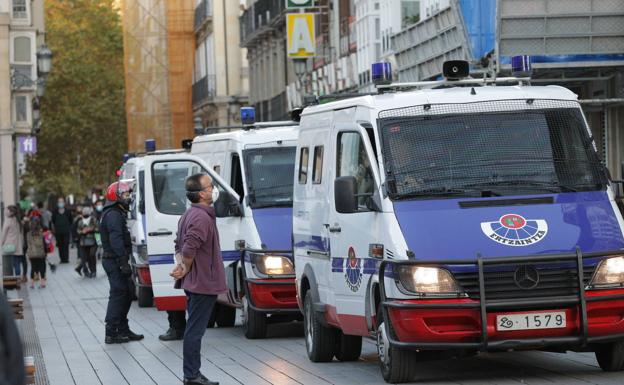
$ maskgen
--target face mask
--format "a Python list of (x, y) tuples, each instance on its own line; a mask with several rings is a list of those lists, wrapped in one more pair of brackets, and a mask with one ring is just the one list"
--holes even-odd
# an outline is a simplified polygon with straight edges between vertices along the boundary
[(216, 202), (218, 200), (219, 196), (219, 191), (217, 187), (214, 187), (212, 193), (212, 203)]
[(103, 206), (99, 205), (97, 205), (96, 208), (97, 211), (100, 212), (103, 210)]
[(62, 202), (58, 202), (57, 205), (57, 207), (61, 209), (65, 207), (65, 203)]

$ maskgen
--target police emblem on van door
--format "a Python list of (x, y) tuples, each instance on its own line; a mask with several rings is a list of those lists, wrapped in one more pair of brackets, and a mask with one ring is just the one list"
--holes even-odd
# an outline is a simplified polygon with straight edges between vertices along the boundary
[(356, 255), (353, 247), (350, 247), (348, 251), (348, 257), (346, 260), (345, 274), (345, 278), (347, 285), (351, 291), (356, 292), (358, 291), (361, 284), (363, 275), (362, 270), (362, 261), (356, 258)]
[(481, 222), (481, 228), (484, 234), (492, 240), (498, 243), (509, 246), (528, 246), (536, 243), (542, 240), (546, 235), (548, 231), (548, 225), (546, 221), (541, 219), (527, 219), (517, 214), (505, 214), (498, 221), (488, 222)]

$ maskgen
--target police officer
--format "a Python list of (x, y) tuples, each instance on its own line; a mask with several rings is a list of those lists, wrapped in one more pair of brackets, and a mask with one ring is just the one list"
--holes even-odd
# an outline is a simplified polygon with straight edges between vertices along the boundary
[(132, 332), (129, 328), (127, 316), (130, 308), (134, 291), (134, 284), (132, 280), (132, 271), (128, 261), (131, 251), (131, 241), (129, 232), (126, 225), (127, 214), (131, 200), (131, 189), (129, 184), (122, 182), (115, 182), (108, 187), (106, 197), (106, 203), (100, 224), (100, 230), (103, 253), (102, 265), (108, 277), (110, 288), (109, 298), (105, 321), (105, 343), (110, 344), (142, 340), (143, 336)]

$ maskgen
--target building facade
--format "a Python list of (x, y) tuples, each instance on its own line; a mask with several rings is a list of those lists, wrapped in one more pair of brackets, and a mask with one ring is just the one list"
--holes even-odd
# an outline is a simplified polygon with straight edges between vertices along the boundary
[(192, 138), (193, 132), (192, 90), (193, 72), (194, 37), (193, 22), (195, 0), (122, 0), (122, 6), (127, 126), (129, 151), (143, 151), (145, 139), (155, 139), (158, 148), (178, 148), (183, 139)]
[(240, 36), (239, 17), (241, 13), (241, 5), (238, 1), (214, 0), (196, 0), (194, 23), (195, 44), (194, 67), (192, 95), (193, 116), (205, 127), (222, 127), (240, 124), (240, 107), (248, 105), (249, 85), (249, 79), (246, 54), (246, 49), (240, 47)]
[(37, 64), (37, 48), (44, 44), (44, 0), (0, 0), (0, 180), (1, 198), (0, 209), (17, 202), (19, 194), (19, 180), (20, 169), (18, 159), (23, 159), (17, 148), (18, 137), (31, 135), (33, 131), (33, 125), (37, 124), (38, 107), (37, 90), (38, 71)]

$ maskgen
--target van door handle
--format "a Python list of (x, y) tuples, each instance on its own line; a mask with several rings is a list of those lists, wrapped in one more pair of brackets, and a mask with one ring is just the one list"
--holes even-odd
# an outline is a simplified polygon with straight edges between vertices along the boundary
[(174, 234), (171, 232), (173, 231), (158, 231), (154, 232), (149, 232), (148, 235), (151, 236), (165, 236)]
[(329, 232), (333, 233), (337, 233), (341, 232), (341, 227), (337, 224), (336, 224), (333, 226), (332, 226), (329, 224), (324, 224), (324, 225), (329, 231)]

